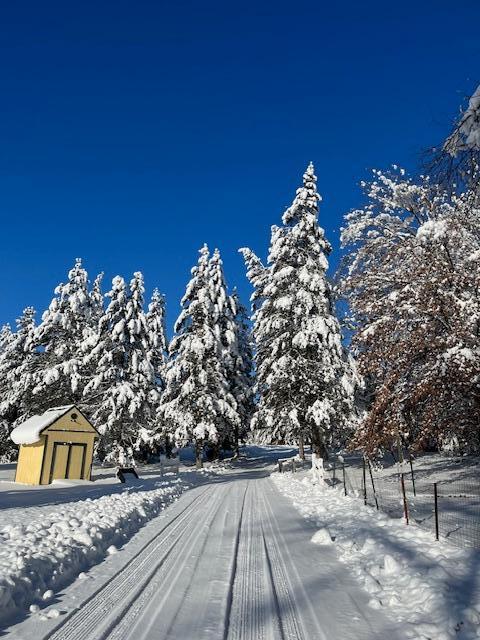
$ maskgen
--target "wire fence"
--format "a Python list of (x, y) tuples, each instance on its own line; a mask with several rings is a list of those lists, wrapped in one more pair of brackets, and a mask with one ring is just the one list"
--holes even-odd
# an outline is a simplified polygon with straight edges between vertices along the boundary
[(432, 483), (416, 477), (412, 463), (402, 472), (389, 475), (379, 475), (368, 462), (364, 461), (360, 467), (334, 463), (325, 466), (325, 479), (328, 484), (342, 490), (347, 495), (362, 499), (364, 503), (384, 512), (395, 518), (403, 518), (407, 524), (414, 523), (423, 528), (430, 531), (437, 540), (445, 539), (462, 548), (473, 547), (480, 548), (480, 482), (458, 480)]

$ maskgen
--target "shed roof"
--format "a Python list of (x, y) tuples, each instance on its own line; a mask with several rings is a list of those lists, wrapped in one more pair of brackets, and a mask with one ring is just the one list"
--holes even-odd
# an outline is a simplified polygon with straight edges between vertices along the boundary
[(13, 430), (10, 436), (13, 441), (17, 444), (32, 444), (39, 441), (41, 432), (62, 416), (76, 406), (72, 404), (64, 406), (51, 408), (41, 415), (34, 415), (18, 426)]

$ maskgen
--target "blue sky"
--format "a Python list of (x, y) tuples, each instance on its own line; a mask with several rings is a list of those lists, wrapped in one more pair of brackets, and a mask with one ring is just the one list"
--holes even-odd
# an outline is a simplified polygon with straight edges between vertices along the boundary
[(12, 322), (26, 305), (33, 304), (41, 314), (76, 257), (82, 257), (92, 278), (100, 269), (106, 272), (106, 287), (117, 272), (129, 279), (134, 270), (144, 271), (148, 294), (155, 285), (167, 295), (168, 323), (172, 324), (198, 248), (205, 242), (221, 249), (230, 286), (237, 285), (246, 301), (250, 292), (238, 247), (249, 246), (264, 257), (268, 246), (270, 225), (277, 222), (291, 200), (308, 160), (314, 160), (323, 199), (320, 218), (335, 249), (333, 264), (339, 259), (338, 236), (343, 214), (363, 201), (358, 184), (372, 167), (382, 168), (397, 163), (413, 171), (423, 149), (441, 141), (464, 99), (480, 81), (479, 2), (475, 0), (387, 3), (346, 1), (338, 4), (319, 2), (126, 2), (25, 2), (3, 4), (0, 17), (0, 209), (2, 220), (0, 322)]

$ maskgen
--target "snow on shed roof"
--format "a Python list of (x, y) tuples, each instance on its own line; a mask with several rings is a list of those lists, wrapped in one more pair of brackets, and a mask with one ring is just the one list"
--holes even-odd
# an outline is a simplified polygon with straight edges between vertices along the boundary
[(13, 441), (17, 444), (32, 444), (39, 441), (41, 432), (60, 417), (66, 413), (76, 405), (67, 405), (65, 406), (51, 408), (41, 415), (34, 415), (18, 426), (13, 430), (10, 436)]

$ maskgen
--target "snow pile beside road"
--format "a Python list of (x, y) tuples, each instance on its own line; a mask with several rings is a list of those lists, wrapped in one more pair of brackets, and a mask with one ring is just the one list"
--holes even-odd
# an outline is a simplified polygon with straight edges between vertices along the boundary
[(144, 491), (142, 486), (128, 488), (125, 492), (67, 503), (45, 515), (32, 520), (28, 525), (9, 525), (0, 527), (0, 620), (4, 620), (21, 610), (26, 610), (33, 603), (48, 600), (62, 587), (76, 578), (83, 571), (102, 560), (123, 544), (148, 521), (157, 515), (167, 505), (177, 498), (189, 485), (180, 479), (155, 483), (156, 488)]
[(406, 637), (418, 640), (460, 640), (480, 637), (480, 550), (459, 550), (444, 541), (436, 542), (430, 533), (413, 526), (406, 526), (403, 521), (391, 519), (384, 514), (364, 505), (360, 500), (343, 495), (339, 490), (322, 485), (313, 485), (309, 475), (301, 479), (290, 474), (273, 474), (272, 478), (280, 491), (291, 499), (302, 515), (316, 524), (321, 529), (311, 540), (318, 544), (329, 543), (325, 536), (330, 535), (341, 561), (350, 566), (352, 573), (370, 595), (370, 607), (381, 609), (403, 629)]

